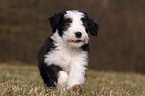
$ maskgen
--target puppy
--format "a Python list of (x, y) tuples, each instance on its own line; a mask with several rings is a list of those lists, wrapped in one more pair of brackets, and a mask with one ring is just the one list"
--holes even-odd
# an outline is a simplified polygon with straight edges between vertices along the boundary
[(40, 73), (45, 84), (50, 87), (55, 87), (58, 89), (72, 89), (77, 86), (81, 86), (84, 82), (85, 78), (85, 73), (87, 69), (88, 63), (89, 42), (89, 37), (88, 33), (89, 31), (92, 36), (96, 36), (99, 28), (99, 25), (94, 22), (90, 17), (88, 17), (87, 13), (81, 12), (74, 10), (70, 10), (62, 12), (56, 13), (51, 17), (49, 18), (49, 22), (52, 28), (52, 34), (45, 42), (41, 48), (38, 53), (38, 60), (39, 64), (38, 65), (40, 72)]

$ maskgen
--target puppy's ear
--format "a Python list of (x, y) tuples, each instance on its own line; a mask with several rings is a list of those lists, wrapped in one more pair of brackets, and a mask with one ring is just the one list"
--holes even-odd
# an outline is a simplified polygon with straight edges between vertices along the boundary
[(87, 23), (87, 28), (91, 35), (93, 36), (97, 36), (98, 31), (99, 29), (99, 25), (93, 21), (93, 19), (88, 16), (86, 12), (85, 14), (84, 12)]
[(63, 13), (61, 12), (57, 12), (59, 13), (54, 13), (54, 15), (49, 18), (48, 19), (50, 24), (52, 28), (52, 31), (53, 33), (56, 32), (56, 28), (57, 30), (60, 26), (61, 21), (62, 22), (63, 17)]

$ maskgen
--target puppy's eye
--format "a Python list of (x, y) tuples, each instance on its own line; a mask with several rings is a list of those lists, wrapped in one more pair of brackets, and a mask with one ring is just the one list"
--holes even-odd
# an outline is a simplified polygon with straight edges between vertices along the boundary
[(72, 23), (72, 20), (69, 18), (67, 18), (63, 21), (67, 22)]
[(70, 26), (70, 23), (72, 23), (72, 20), (70, 18), (66, 18), (64, 21), (64, 22), (63, 26), (66, 27)]
[(70, 18), (67, 18), (64, 20), (65, 24), (66, 25), (67, 25), (73, 22), (72, 21)]
[(81, 18), (81, 20), (82, 20), (84, 25), (87, 26), (88, 24), (88, 19), (86, 18)]
[(64, 25), (65, 27), (70, 26), (70, 23), (65, 23)]

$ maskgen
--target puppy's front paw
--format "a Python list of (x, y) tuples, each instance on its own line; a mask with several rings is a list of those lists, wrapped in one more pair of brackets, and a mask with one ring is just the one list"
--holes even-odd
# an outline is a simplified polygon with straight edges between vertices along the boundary
[(80, 85), (75, 85), (74, 88), (73, 86), (71, 90), (74, 91), (81, 93), (83, 90), (82, 86)]

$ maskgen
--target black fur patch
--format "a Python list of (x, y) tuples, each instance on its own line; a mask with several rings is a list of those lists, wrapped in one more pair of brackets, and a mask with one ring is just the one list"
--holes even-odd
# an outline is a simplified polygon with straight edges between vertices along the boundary
[(70, 23), (72, 23), (72, 20), (69, 18), (64, 18), (64, 16), (65, 12), (58, 12), (60, 13), (55, 13), (53, 16), (48, 19), (50, 24), (52, 28), (52, 31), (53, 33), (56, 32), (56, 28), (58, 31), (60, 36), (64, 35), (63, 34), (63, 31), (67, 30), (68, 27), (70, 27)]
[(48, 66), (45, 64), (41, 63), (40, 65), (39, 63), (39, 67), (38, 65), (40, 72), (41, 76), (43, 80), (46, 85), (46, 86), (51, 87), (55, 87), (58, 80), (58, 73), (61, 69), (62, 70), (59, 66), (52, 65)]
[(49, 18), (48, 19), (50, 24), (52, 28), (52, 31), (53, 33), (56, 32), (56, 28), (57, 30), (60, 26), (61, 21), (62, 22), (64, 15), (62, 12), (57, 12), (59, 13), (54, 13), (54, 15)]
[(67, 30), (68, 28), (69, 27), (70, 27), (71, 22), (72, 24), (72, 19), (70, 18), (64, 18), (62, 23), (61, 21), (61, 28), (59, 28), (63, 31)]
[(89, 44), (86, 44), (81, 47), (83, 51), (85, 51), (89, 52), (90, 51), (89, 46)]
[(83, 24), (85, 26), (87, 33), (89, 31), (92, 36), (96, 36), (98, 32), (99, 26), (98, 24), (93, 21), (93, 19), (88, 16), (86, 12), (85, 14), (84, 12), (85, 16), (86, 17), (82, 18)]

